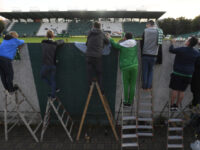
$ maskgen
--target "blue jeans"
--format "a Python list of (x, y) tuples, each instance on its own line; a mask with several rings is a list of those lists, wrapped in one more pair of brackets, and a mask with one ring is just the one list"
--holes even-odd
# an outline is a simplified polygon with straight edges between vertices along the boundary
[(56, 76), (56, 66), (52, 65), (43, 65), (40, 74), (41, 72), (41, 77), (51, 88), (51, 96), (54, 97), (55, 97), (56, 87), (55, 74)]
[(143, 56), (142, 59), (142, 88), (145, 89), (150, 89), (152, 88), (153, 72), (153, 68), (156, 61), (156, 58), (155, 57), (147, 56)]

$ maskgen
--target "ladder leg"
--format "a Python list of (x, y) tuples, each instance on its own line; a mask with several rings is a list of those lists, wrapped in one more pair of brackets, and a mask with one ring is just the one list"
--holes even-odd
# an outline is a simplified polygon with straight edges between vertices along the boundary
[(46, 118), (49, 118), (50, 112), (49, 111), (50, 107), (50, 103), (48, 98), (47, 103), (46, 110), (44, 118), (43, 125), (42, 129), (41, 136), (40, 140), (43, 141), (43, 137), (45, 132), (47, 128), (49, 119)]
[(106, 113), (110, 124), (113, 131), (115, 137), (117, 141), (119, 140), (115, 127), (113, 117), (111, 112), (110, 111), (110, 107), (109, 109), (107, 105), (109, 104), (106, 104), (104, 97), (101, 92), (100, 88), (97, 82), (96, 81), (96, 85), (98, 92), (99, 95), (101, 100)]
[(36, 142), (40, 142), (39, 141), (35, 134), (31, 128), (30, 125), (29, 126), (24, 116), (22, 115), (24, 114), (22, 114), (17, 110), (20, 117), (29, 131), (35, 140)]
[(7, 117), (7, 99), (8, 97), (6, 93), (5, 98), (5, 102), (4, 115), (4, 123), (5, 137), (6, 142), (8, 139), (8, 130)]
[(91, 84), (93, 85), (91, 85), (89, 93), (87, 99), (83, 114), (81, 120), (81, 121), (78, 132), (76, 140), (78, 141), (79, 140), (83, 125), (87, 111), (88, 107), (92, 94), (94, 87), (94, 83)]

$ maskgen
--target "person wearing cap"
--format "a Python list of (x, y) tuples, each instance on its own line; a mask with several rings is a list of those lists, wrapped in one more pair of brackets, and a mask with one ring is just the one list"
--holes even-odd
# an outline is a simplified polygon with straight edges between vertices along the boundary
[(154, 21), (150, 20), (151, 21), (148, 21), (146, 25), (146, 29), (144, 30), (143, 37), (141, 41), (141, 46), (142, 64), (142, 89), (147, 90), (151, 90), (152, 88), (153, 72), (153, 68), (155, 64), (157, 55), (158, 55), (158, 47), (159, 49), (158, 40), (158, 31), (156, 27), (153, 25), (155, 24)]
[(14, 73), (12, 64), (12, 60), (14, 59), (18, 48), (20, 49), (23, 44), (24, 44), (24, 40), (20, 40), (19, 41), (17, 32), (13, 31), (11, 31), (6, 35), (5, 35), (4, 39), (0, 46), (0, 74), (2, 83), (4, 87), (7, 91), (11, 93), (17, 90), (18, 88), (15, 84), (15, 86), (13, 85)]
[(123, 40), (122, 39), (120, 43), (113, 42), (115, 41), (109, 37), (111, 36), (107, 36), (110, 38), (110, 42), (113, 48), (120, 51), (119, 64), (120, 62), (120, 69), (122, 73), (122, 77), (124, 93), (124, 106), (131, 106), (134, 100), (136, 83), (137, 79), (138, 71), (138, 56), (137, 51), (138, 51), (137, 47), (137, 43), (133, 38), (132, 33), (126, 33)]

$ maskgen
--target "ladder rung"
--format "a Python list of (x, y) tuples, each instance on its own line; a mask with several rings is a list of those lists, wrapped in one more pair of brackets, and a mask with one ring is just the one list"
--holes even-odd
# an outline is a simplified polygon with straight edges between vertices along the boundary
[(150, 103), (144, 102), (146, 103), (142, 102), (144, 103), (140, 103), (140, 105), (147, 106), (152, 106), (152, 104)]
[(25, 100), (23, 99), (17, 103), (18, 105), (22, 104)]
[(146, 95), (148, 96), (141, 96), (140, 99), (152, 99), (152, 96), (150, 95)]
[(168, 148), (183, 148), (183, 144), (168, 144)]
[(140, 125), (139, 124), (138, 129), (152, 129), (154, 128), (150, 125)]
[(70, 127), (70, 131), (69, 129), (70, 135), (73, 127), (74, 122), (73, 124), (73, 121)]
[(60, 101), (57, 107), (57, 111), (58, 111), (61, 105)]
[(67, 119), (65, 124), (66, 128), (69, 120), (69, 116), (67, 116)]
[(170, 122), (182, 122), (184, 120), (176, 118), (172, 118), (172, 119), (167, 120)]
[(42, 120), (37, 126), (33, 132), (36, 133), (42, 124), (43, 122)]
[(138, 137), (137, 134), (124, 134), (123, 133), (122, 138), (137, 138)]
[(138, 121), (151, 121), (152, 123), (153, 119), (151, 118), (138, 118)]
[(168, 139), (171, 140), (176, 140), (183, 139), (183, 137), (181, 136), (168, 136)]
[(61, 118), (63, 118), (66, 111), (67, 110), (64, 110), (61, 116)]
[(171, 127), (167, 129), (170, 131), (182, 131), (184, 129), (180, 127)]
[(123, 116), (122, 119), (125, 120), (135, 120), (137, 118), (133, 116)]
[(122, 147), (138, 147), (138, 143), (124, 143), (123, 142)]
[(138, 136), (153, 136), (153, 133), (144, 133), (140, 132), (139, 131)]
[(144, 110), (143, 111), (139, 111), (139, 113), (146, 114), (152, 114), (152, 111), (148, 111)]
[(136, 126), (134, 125), (126, 125), (122, 127), (123, 131), (125, 129), (136, 129)]

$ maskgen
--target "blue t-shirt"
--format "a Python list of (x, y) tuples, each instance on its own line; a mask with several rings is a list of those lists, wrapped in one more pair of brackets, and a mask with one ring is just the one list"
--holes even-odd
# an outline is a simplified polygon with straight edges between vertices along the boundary
[(24, 44), (24, 40), (20, 40), (16, 38), (13, 38), (9, 40), (3, 40), (3, 41), (0, 46), (0, 56), (2, 56), (9, 59), (13, 60), (16, 54), (17, 49), (20, 45)]

